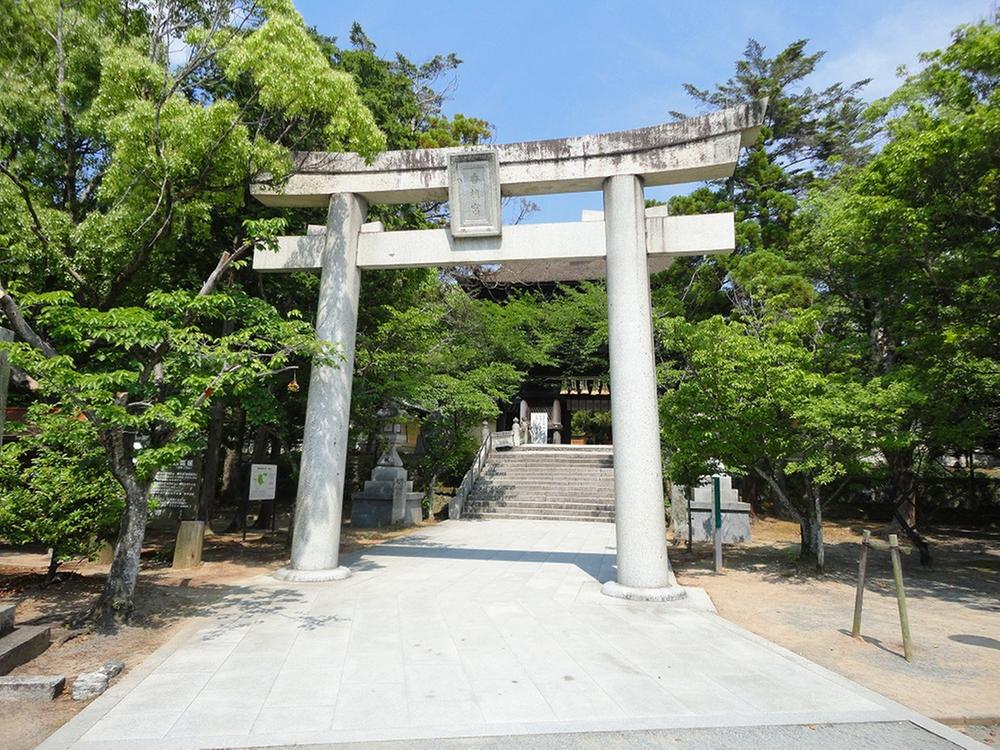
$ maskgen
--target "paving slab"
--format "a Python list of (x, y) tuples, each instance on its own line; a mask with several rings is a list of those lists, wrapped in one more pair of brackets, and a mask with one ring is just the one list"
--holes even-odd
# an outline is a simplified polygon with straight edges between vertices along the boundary
[[(960, 747), (909, 722), (871, 723), (713, 728), (531, 735), (383, 742), (369, 742), (310, 746), (310, 750), (639, 750), (794, 750), (857, 750), (864, 747), (876, 747), (880, 750), (950, 750)], [(298, 746), (284, 746), (288, 750)]]
[[(970, 748), (982, 745), (718, 617), (704, 593), (693, 589), (682, 603), (635, 602), (602, 596), (599, 586), (614, 576), (615, 527), (585, 522), (452, 520), (345, 558), (354, 575), (345, 580), (326, 583), (287, 583), (264, 577), (254, 580), (248, 601), (220, 607), (212, 621), (196, 621), (39, 746), (41, 750), (109, 750), (141, 746), (150, 750), (314, 746), (344, 743), (404, 743), (398, 747), (673, 747), (885, 747)], [(523, 738), (539, 736), (537, 746)]]

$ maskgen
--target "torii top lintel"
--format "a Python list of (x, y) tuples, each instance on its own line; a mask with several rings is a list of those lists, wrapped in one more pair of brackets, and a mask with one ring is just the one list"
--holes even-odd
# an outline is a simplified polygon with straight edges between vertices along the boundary
[(641, 175), (648, 187), (729, 177), (734, 171), (741, 145), (748, 145), (755, 140), (763, 121), (767, 100), (760, 100), (707, 114), (649, 127), (596, 135), (488, 146), (382, 152), (370, 165), (355, 153), (300, 152), (295, 155), (296, 170), (282, 187), (260, 181), (251, 187), (253, 195), (265, 205), (291, 207), (326, 206), (332, 193), (354, 193), (364, 196), (370, 204), (403, 203), (448, 199), (448, 155), (493, 149), (498, 155), (502, 195), (531, 195), (599, 190), (606, 178), (616, 175)]

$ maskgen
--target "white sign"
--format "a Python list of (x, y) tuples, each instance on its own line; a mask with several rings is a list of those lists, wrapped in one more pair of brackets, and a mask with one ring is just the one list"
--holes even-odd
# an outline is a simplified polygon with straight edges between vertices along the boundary
[(249, 500), (273, 500), (276, 496), (277, 465), (271, 464), (251, 464), (251, 474), (250, 481)]
[(532, 444), (546, 444), (548, 436), (548, 415), (544, 412), (533, 412), (530, 416), (530, 431)]

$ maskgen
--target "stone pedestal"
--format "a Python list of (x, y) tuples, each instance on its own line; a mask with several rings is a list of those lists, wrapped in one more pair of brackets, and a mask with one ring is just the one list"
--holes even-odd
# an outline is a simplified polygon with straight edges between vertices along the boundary
[(407, 479), (407, 474), (394, 444), (379, 459), (371, 474), (371, 479), (366, 480), (363, 490), (352, 495), (351, 525), (358, 528), (377, 528), (398, 524), (406, 526), (421, 522), (423, 493), (413, 491), (413, 482)]
[[(714, 526), (713, 477), (704, 477), (700, 485), (691, 489), (691, 499), (688, 503), (688, 487), (675, 487), (672, 500), (673, 516), (673, 535), (676, 540), (687, 541), (690, 528), (692, 542), (713, 542)], [(721, 473), (720, 478), (720, 496), (722, 516), (722, 540), (725, 544), (746, 542), (751, 540), (750, 517), (751, 504), (740, 501), (738, 491), (732, 487), (732, 477)], [(690, 526), (688, 519), (688, 511), (691, 515)]]

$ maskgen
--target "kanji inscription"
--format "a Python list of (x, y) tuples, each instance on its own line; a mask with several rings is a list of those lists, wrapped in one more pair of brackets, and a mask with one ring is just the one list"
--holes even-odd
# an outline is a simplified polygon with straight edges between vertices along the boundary
[(501, 234), (501, 210), (498, 159), (495, 151), (452, 154), (449, 158), (449, 205), (451, 213), (451, 230), (454, 237), (497, 236)]

